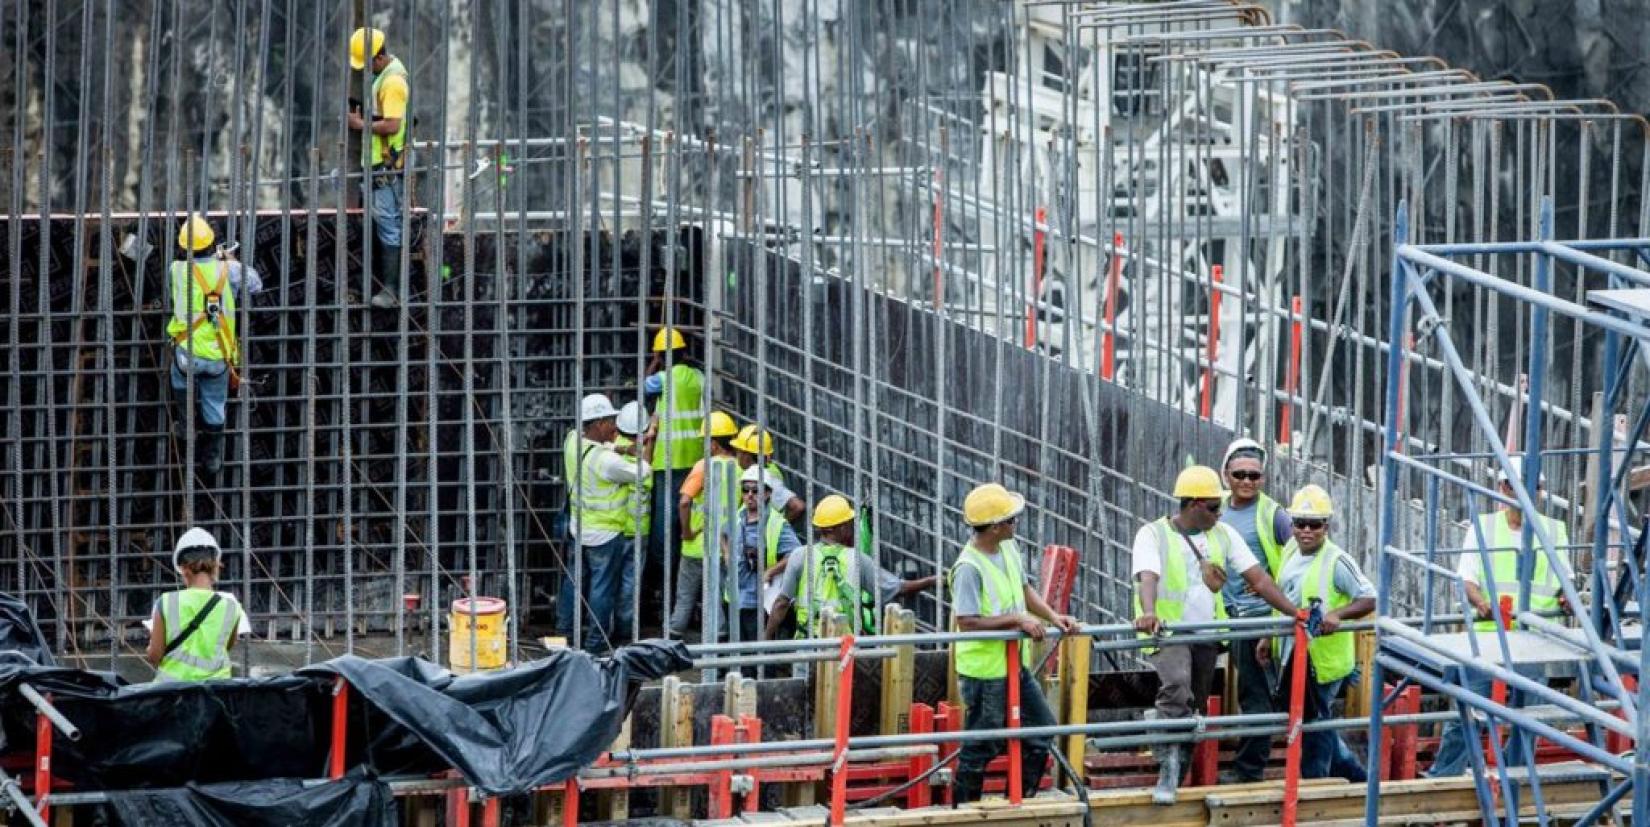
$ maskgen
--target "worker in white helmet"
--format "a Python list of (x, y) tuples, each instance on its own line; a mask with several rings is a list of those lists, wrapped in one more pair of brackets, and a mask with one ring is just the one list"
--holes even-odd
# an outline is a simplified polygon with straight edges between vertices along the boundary
[(250, 626), (244, 611), (233, 596), (214, 589), (221, 573), (222, 551), (212, 534), (197, 527), (188, 530), (177, 541), (172, 558), (173, 566), (185, 583), (183, 589), (164, 593), (156, 603), (149, 622), (150, 638), (145, 659), (157, 669), (156, 681), (201, 681), (231, 677), (230, 652), (238, 636), (249, 634)]
[[(620, 601), (622, 572), (633, 564), (628, 552), (634, 540), (625, 536), (633, 495), (629, 488), (650, 472), (646, 461), (625, 457), (614, 451), (611, 444), (618, 434), (617, 423), (618, 412), (605, 394), (595, 393), (585, 396), (580, 405), (580, 430), (570, 430), (564, 443), (564, 471), (568, 494), (568, 513), (571, 542), (582, 546), (582, 556), (576, 548), (564, 556), (565, 573), (558, 603), (558, 628), (569, 634), (574, 627), (575, 607), (584, 606), (583, 646), (588, 651), (601, 655), (611, 649), (615, 627), (615, 604)], [(582, 557), (581, 576), (575, 576), (575, 559)]]
[(623, 527), (620, 534), (629, 541), (629, 552), (620, 579), (620, 593), (615, 609), (614, 637), (620, 642), (634, 640), (635, 623), (638, 556), (642, 554), (646, 537), (650, 529), (650, 513), (652, 476), (642, 472), (653, 445), (658, 429), (650, 423), (641, 402), (633, 400), (621, 407), (615, 421), (618, 433), (613, 442), (614, 452), (633, 465), (637, 473), (637, 482), (622, 485), (628, 496)]

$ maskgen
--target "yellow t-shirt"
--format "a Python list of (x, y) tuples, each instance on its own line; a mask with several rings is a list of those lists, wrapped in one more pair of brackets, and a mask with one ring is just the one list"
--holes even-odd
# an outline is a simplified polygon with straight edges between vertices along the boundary
[(409, 87), (405, 75), (398, 75), (385, 78), (379, 89), (376, 108), (378, 116), (387, 119), (405, 118), (409, 96)]

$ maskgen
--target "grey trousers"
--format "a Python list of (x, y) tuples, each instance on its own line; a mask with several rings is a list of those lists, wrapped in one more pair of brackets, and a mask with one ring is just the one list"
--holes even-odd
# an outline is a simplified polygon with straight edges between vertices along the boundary
[(688, 630), (702, 595), (704, 572), (704, 559), (678, 556), (673, 608), (670, 620), (670, 633), (673, 638), (688, 639)]
[(1159, 678), (1160, 686), (1154, 702), (1159, 719), (1192, 717), (1205, 711), (1219, 650), (1215, 644), (1197, 644), (1193, 645), (1166, 645), (1148, 657)]

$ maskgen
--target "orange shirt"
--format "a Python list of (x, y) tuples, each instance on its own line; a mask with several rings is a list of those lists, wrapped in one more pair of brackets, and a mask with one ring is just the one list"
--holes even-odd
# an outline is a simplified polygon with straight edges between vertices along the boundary
[(699, 459), (692, 467), (679, 488), (679, 493), (690, 498), (698, 497), (703, 492), (706, 463), (704, 459)]

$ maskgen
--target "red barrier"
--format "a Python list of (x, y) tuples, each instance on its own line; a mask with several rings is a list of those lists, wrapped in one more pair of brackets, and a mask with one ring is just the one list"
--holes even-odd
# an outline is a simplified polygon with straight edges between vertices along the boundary
[(1206, 420), (1211, 419), (1213, 399), (1215, 388), (1215, 375), (1214, 370), (1219, 354), (1221, 287), (1223, 280), (1223, 269), (1221, 265), (1213, 265), (1211, 272), (1212, 284), (1209, 303), (1210, 312), (1207, 330), (1206, 364), (1203, 372), (1200, 417)]
[[(730, 769), (714, 772), (715, 779), (708, 791), (708, 818), (715, 820), (729, 819), (733, 817), (732, 783), (733, 771)], [(718, 714), (711, 718), (710, 745), (729, 745), (734, 743), (734, 722), (729, 716)]]
[[(1218, 783), (1219, 743), (1217, 739), (1208, 739), (1194, 744), (1192, 753), (1191, 786), (1206, 786)], [(1206, 714), (1211, 717), (1219, 717), (1222, 713), (1222, 705), (1220, 696), (1212, 696), (1207, 699)]]
[(850, 634), (842, 637), (838, 666), (840, 678), (835, 724), (835, 746), (833, 752), (831, 779), (830, 825), (840, 827), (844, 822), (845, 816), (847, 775), (846, 771), (849, 730), (851, 722), (854, 654), (854, 636)]
[(1284, 799), (1282, 806), (1282, 827), (1296, 827), (1301, 774), (1302, 724), (1306, 686), (1308, 639), (1303, 621), (1304, 611), (1295, 628), (1290, 700), (1288, 713), (1286, 762)]
[(1115, 325), (1116, 311), (1123, 259), (1124, 236), (1119, 232), (1114, 234), (1112, 253), (1105, 291), (1104, 322), (1101, 353), (1101, 377), (1111, 382), (1115, 377)]
[[(1417, 777), (1418, 724), (1405, 724), (1393, 727), (1392, 743), (1393, 749), (1391, 753), (1392, 769), (1390, 776), (1393, 780), (1411, 780)], [(1420, 687), (1412, 685), (1404, 690), (1395, 702), (1395, 714), (1402, 715), (1420, 713)]]
[[(909, 720), (909, 731), (914, 734), (928, 734), (934, 731), (934, 709), (926, 704), (917, 703), (912, 705)], [(906, 792), (906, 804), (909, 809), (929, 806), (933, 797), (929, 783), (919, 783), (914, 785)], [(916, 778), (931, 769), (936, 759), (935, 755), (921, 754), (911, 758), (909, 762), (909, 778)]]
[(347, 718), (349, 684), (341, 677), (337, 677), (334, 684), (331, 717), (331, 739), (328, 768), (328, 778), (337, 779), (344, 777), (346, 760)]
[[(1006, 685), (1007, 693), (1007, 715), (1006, 728), (1018, 729), (1021, 724), (1020, 660), (1018, 639), (1007, 640), (1005, 648), (1007, 663)], [(1011, 737), (1008, 742), (1009, 765), (1006, 791), (1011, 805), (1022, 804), (1023, 769), (1022, 764), (1022, 746), (1019, 737)]]
[[(34, 774), (34, 787), (37, 811), (42, 821), (50, 822), (50, 811), (49, 796), (53, 783), (52, 772), (53, 728), (49, 719), (43, 714), (36, 712), (36, 750)], [(46, 695), (47, 704), (51, 702), (51, 695)]]

